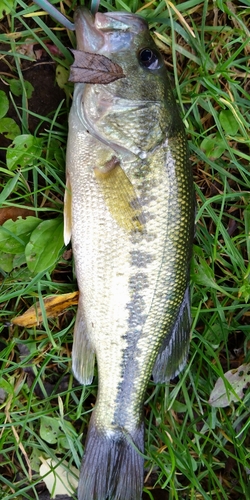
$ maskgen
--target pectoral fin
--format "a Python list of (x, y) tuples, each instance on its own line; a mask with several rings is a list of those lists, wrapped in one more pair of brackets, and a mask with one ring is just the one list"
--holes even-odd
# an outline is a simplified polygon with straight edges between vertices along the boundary
[(112, 216), (119, 226), (128, 231), (143, 231), (143, 214), (142, 209), (133, 186), (131, 182), (121, 167), (119, 159), (114, 155), (102, 168), (95, 168), (94, 173), (103, 195), (106, 205)]
[(71, 211), (71, 189), (69, 180), (67, 177), (66, 182), (66, 186), (64, 198), (64, 242), (66, 246), (69, 244), (71, 237), (71, 228), (72, 224)]
[(81, 305), (79, 304), (76, 317), (74, 332), (74, 336), (72, 352), (72, 370), (75, 377), (80, 383), (84, 385), (88, 385), (92, 382), (94, 374), (95, 354), (90, 342), (88, 338), (86, 324), (83, 312), (81, 310)]
[(182, 304), (181, 304), (176, 322), (170, 334), (166, 337), (156, 360), (153, 370), (153, 378), (156, 383), (162, 383), (167, 382), (179, 374), (184, 367), (187, 359), (189, 349), (191, 320), (190, 313), (190, 297), (189, 288), (187, 288)]

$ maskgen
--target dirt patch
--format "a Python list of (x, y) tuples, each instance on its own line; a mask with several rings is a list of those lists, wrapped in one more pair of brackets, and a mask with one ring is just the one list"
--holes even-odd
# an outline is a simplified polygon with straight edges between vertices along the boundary
[[(31, 83), (34, 88), (31, 98), (28, 101), (28, 108), (30, 112), (28, 115), (28, 128), (30, 133), (34, 134), (40, 123), (39, 132), (43, 132), (46, 127), (45, 123), (41, 124), (41, 119), (33, 115), (47, 116), (52, 115), (59, 105), (65, 98), (65, 94), (63, 90), (59, 88), (56, 82), (56, 74), (55, 76), (56, 67), (55, 63), (48, 56), (47, 59), (40, 62), (26, 63), (23, 69), (23, 75), (24, 79)], [(6, 76), (8, 73), (8, 79), (16, 78), (16, 73), (10, 71), (7, 63), (8, 59), (4, 60), (3, 58), (0, 62), (0, 75)], [(10, 106), (7, 116), (14, 119), (21, 129), (23, 124), (20, 121), (17, 111), (10, 98)], [(0, 83), (0, 90), (3, 90), (9, 97), (9, 86), (7, 81), (1, 78)], [(6, 147), (12, 142), (1, 134), (0, 137), (0, 143), (1, 147)], [(15, 95), (14, 100), (16, 106), (19, 111), (22, 106), (22, 98)], [(0, 46), (0, 50), (4, 49)]]

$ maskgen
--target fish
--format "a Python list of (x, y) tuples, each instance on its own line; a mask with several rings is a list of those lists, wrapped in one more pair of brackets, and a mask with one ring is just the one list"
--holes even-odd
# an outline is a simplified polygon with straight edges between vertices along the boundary
[(71, 238), (79, 295), (72, 351), (72, 367), (75, 378), (85, 386), (93, 381), (96, 359), (98, 374), (98, 391), (96, 403), (90, 420), (79, 478), (78, 500), (140, 500), (142, 494), (144, 469), (144, 434), (143, 407), (146, 391), (151, 375), (156, 383), (167, 383), (184, 369), (188, 355), (191, 323), (189, 281), (195, 210), (193, 181), (185, 130), (173, 94), (163, 58), (150, 34), (147, 22), (140, 16), (126, 12), (91, 13), (81, 7), (76, 10), (74, 18), (78, 51), (103, 55), (122, 68), (124, 77), (108, 83), (76, 83), (70, 112), (66, 160), (65, 222), (64, 235), (66, 246)]

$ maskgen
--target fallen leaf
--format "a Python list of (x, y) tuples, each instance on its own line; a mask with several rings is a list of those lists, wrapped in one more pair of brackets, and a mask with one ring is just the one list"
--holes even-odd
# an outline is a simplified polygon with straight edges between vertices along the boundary
[[(70, 293), (59, 295), (55, 295), (47, 297), (43, 300), (44, 307), (47, 317), (56, 317), (63, 313), (65, 310), (73, 305), (77, 305), (78, 303), (79, 292)], [(21, 326), (28, 328), (39, 325), (42, 321), (42, 312), (41, 307), (38, 301), (34, 306), (30, 307), (25, 313), (19, 316), (12, 319), (11, 323), (16, 325)]]
[(56, 56), (63, 58), (63, 54), (62, 53), (58, 48), (57, 46), (53, 44), (45, 43), (46, 47), (49, 49), (50, 53)]
[[(221, 377), (217, 380), (213, 389), (210, 396), (209, 404), (214, 407), (224, 407), (229, 406), (231, 402), (237, 402), (244, 397), (245, 390), (250, 386), (250, 363), (239, 366), (237, 369), (230, 370), (223, 375), (228, 382), (227, 387), (225, 385), (224, 381)], [(231, 387), (232, 390), (230, 390), (230, 385)]]
[(2, 225), (6, 220), (11, 219), (14, 221), (16, 221), (18, 217), (26, 218), (28, 216), (35, 216), (35, 212), (32, 210), (27, 209), (20, 207), (6, 207), (0, 209), (0, 225)]
[(17, 47), (16, 51), (20, 54), (24, 55), (28, 57), (32, 60), (36, 60), (36, 57), (34, 51), (34, 39), (27, 37), (24, 41), (24, 43), (18, 46)]
[(78, 480), (75, 478), (79, 476), (79, 471), (74, 467), (65, 462), (61, 465), (57, 465), (56, 461), (49, 459), (46, 460), (40, 457), (42, 464), (40, 467), (40, 475), (45, 483), (47, 488), (51, 494), (51, 498), (56, 498), (57, 495), (74, 494), (78, 485)]
[(118, 79), (126, 77), (125, 76), (122, 69), (118, 64), (111, 61), (110, 59), (103, 55), (86, 52), (72, 49), (72, 52), (75, 58), (74, 64), (70, 67), (70, 74), (69, 81), (76, 83), (90, 83), (107, 84)]

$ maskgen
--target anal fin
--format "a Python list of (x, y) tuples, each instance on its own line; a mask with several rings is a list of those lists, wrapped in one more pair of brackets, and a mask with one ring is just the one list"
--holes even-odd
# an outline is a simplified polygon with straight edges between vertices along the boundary
[(165, 383), (167, 382), (179, 374), (185, 366), (189, 350), (191, 321), (190, 310), (190, 292), (188, 286), (178, 313), (177, 319), (173, 328), (164, 340), (154, 366), (153, 371), (153, 378), (156, 383)]
[(88, 337), (85, 319), (79, 303), (76, 318), (74, 332), (74, 336), (72, 352), (72, 370), (75, 377), (79, 382), (84, 385), (88, 385), (92, 382), (94, 374), (95, 354), (90, 341)]

